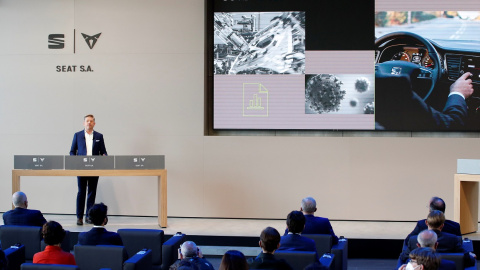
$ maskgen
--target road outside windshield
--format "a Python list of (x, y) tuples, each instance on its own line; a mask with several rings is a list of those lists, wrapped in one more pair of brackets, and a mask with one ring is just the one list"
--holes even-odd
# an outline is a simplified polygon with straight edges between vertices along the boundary
[(389, 33), (399, 31), (408, 31), (433, 40), (461, 40), (480, 41), (480, 11), (389, 11), (375, 12), (375, 35), (377, 38)]

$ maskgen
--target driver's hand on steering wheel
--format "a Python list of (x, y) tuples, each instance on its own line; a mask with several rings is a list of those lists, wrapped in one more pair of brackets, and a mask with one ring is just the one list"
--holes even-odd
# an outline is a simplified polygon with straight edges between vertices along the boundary
[(457, 92), (461, 94), (466, 98), (470, 97), (473, 93), (474, 89), (473, 88), (472, 81), (470, 78), (473, 74), (469, 72), (466, 72), (453, 83), (450, 87), (450, 93)]

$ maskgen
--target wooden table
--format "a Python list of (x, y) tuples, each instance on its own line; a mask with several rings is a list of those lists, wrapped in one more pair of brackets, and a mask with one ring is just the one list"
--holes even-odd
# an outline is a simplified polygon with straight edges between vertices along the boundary
[(158, 224), (163, 228), (167, 228), (167, 170), (163, 169), (161, 170), (12, 170), (12, 194), (20, 190), (20, 177), (23, 176), (158, 176)]
[(454, 174), (454, 220), (460, 223), (460, 226), (462, 234), (470, 233), (478, 231), (478, 209), (479, 189), (480, 175), (470, 174)]

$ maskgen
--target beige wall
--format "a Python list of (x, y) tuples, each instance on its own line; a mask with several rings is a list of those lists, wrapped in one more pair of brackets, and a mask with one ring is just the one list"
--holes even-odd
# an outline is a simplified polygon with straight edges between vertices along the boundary
[[(199, 217), (284, 218), (289, 211), (298, 208), (302, 197), (313, 196), (317, 199), (320, 215), (342, 220), (415, 220), (425, 216), (427, 200), (434, 195), (444, 197), (447, 203), (447, 218), (453, 218), (453, 176), (458, 158), (479, 158), (480, 146), (478, 133), (460, 134), (445, 133), (437, 134), (337, 132), (299, 133), (227, 133), (222, 136), (204, 136), (204, 37), (205, 6), (202, 0), (129, 1), (107, 0), (44, 0), (0, 0), (0, 100), (0, 212), (10, 209), (11, 173), (14, 154), (68, 154), (73, 134), (82, 128), (83, 114), (94, 113), (97, 119), (96, 129), (104, 134), (108, 151), (110, 155), (165, 154), (168, 172), (168, 216)], [(151, 216), (157, 214), (155, 178), (121, 178), (101, 177), (97, 199), (109, 205), (111, 214)], [(22, 188), (29, 197), (30, 207), (49, 213), (73, 214), (75, 210), (76, 179), (72, 177), (49, 178), (31, 177), (22, 179)], [(47, 36), (51, 33), (68, 33), (67, 42), (71, 41), (73, 29), (77, 31), (77, 54), (71, 53), (71, 46), (64, 51), (47, 50)], [(92, 65), (94, 73), (56, 73), (56, 65), (83, 65)], [(103, 33), (93, 50), (87, 49), (79, 33)]]

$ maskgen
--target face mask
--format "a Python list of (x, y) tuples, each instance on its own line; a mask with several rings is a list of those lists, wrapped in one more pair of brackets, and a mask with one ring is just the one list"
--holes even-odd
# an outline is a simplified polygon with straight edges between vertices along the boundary
[(409, 262), (406, 267), (406, 270), (416, 270), (414, 269), (418, 268), (419, 265), (416, 266), (418, 267), (413, 267), (412, 263), (410, 262)]

